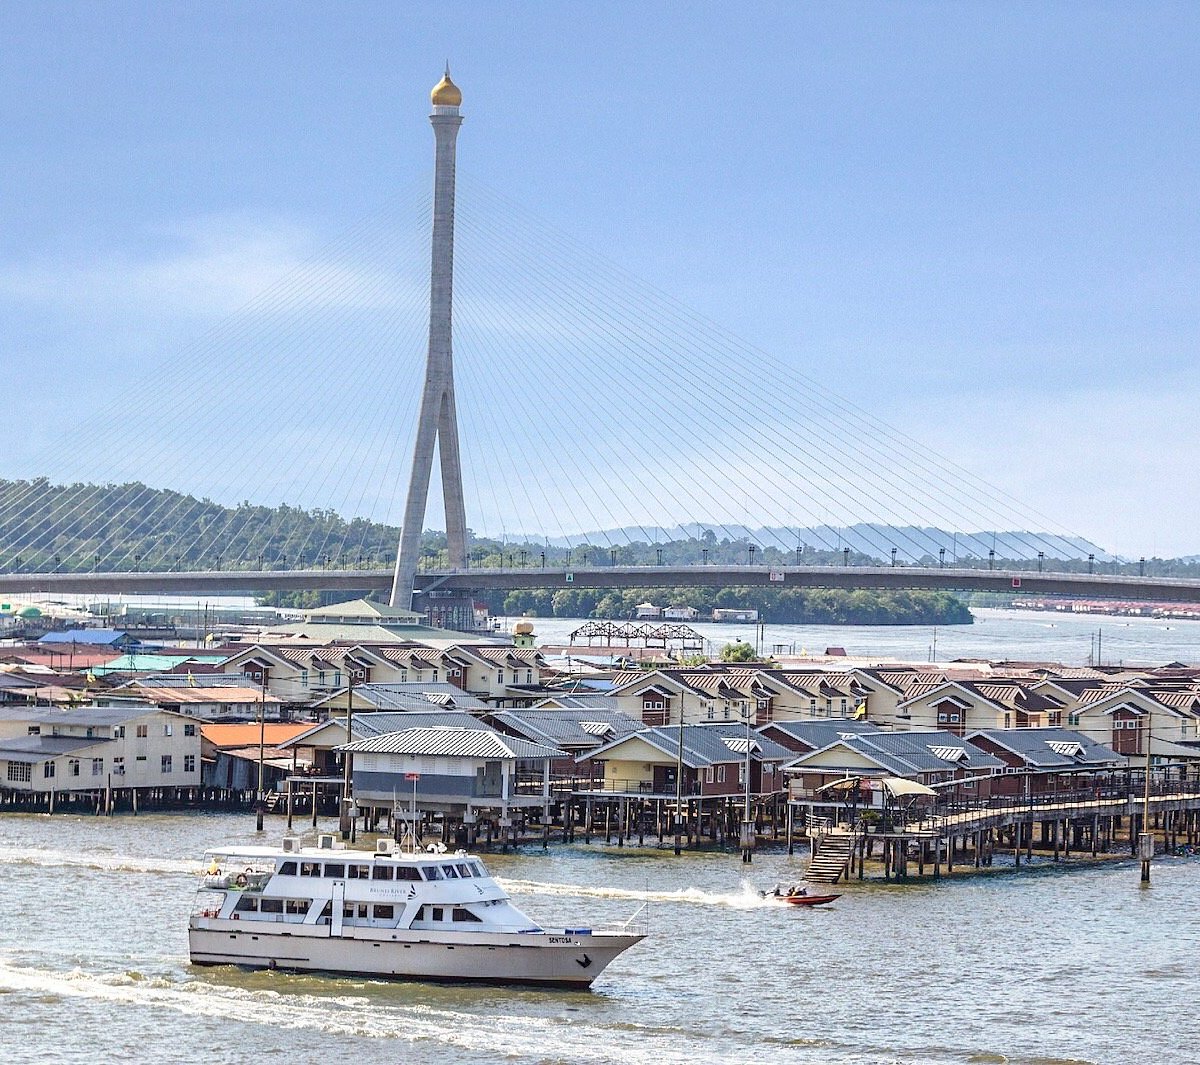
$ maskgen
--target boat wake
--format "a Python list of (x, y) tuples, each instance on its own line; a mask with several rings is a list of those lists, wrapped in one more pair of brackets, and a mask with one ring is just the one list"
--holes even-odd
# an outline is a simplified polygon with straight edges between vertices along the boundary
[[(221, 970), (212, 970), (203, 977), (148, 975), (136, 970), (117, 972), (90, 972), (80, 968), (56, 970), (27, 966), (0, 956), (0, 994), (26, 995), (41, 1005), (84, 999), (105, 1001), (141, 1009), (159, 1009), (194, 1018), (219, 1022), (288, 1030), (308, 1030), (328, 1035), (452, 1047), (467, 1053), (467, 1060), (485, 1060), (502, 1044), (507, 1058), (542, 1060), (549, 1044), (561, 1060), (598, 1063), (616, 1061), (661, 1065), (665, 1062), (715, 1062), (726, 1059), (680, 1026), (631, 1023), (624, 1028), (636, 1040), (626, 1042), (619, 1057), (613, 1055), (608, 1031), (580, 1021), (575, 1014), (535, 1017), (525, 1013), (496, 1013), (494, 1000), (480, 1013), (403, 1000), (411, 992), (406, 986), (276, 974), (252, 976), (240, 973), (223, 980)], [(277, 987), (243, 986), (251, 981), (274, 983)], [(319, 982), (327, 993), (315, 993)]]
[(27, 866), (51, 868), (80, 868), (106, 872), (120, 872), (158, 874), (199, 874), (200, 862), (192, 861), (98, 853), (94, 851), (81, 852), (42, 848), (32, 848), (0, 846), (0, 865)]
[(747, 881), (743, 881), (738, 891), (726, 893), (709, 892), (696, 888), (689, 888), (673, 891), (658, 891), (532, 881), (528, 880), (497, 878), (497, 882), (514, 894), (530, 895), (598, 898), (640, 902), (673, 903), (706, 906), (726, 906), (738, 909), (752, 909), (776, 904), (778, 900), (763, 897), (759, 890)]

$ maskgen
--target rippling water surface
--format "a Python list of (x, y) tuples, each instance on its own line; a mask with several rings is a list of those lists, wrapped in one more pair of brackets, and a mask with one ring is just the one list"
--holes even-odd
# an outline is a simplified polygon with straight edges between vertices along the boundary
[(1195, 1062), (1200, 1038), (1194, 999), (1196, 940), (1190, 913), (1200, 885), (1200, 858), (1156, 862), (1151, 890), (1139, 890), (1136, 865), (1117, 861), (1066, 870), (1046, 867), (901, 888), (851, 884), (841, 902), (826, 910), (798, 910), (758, 896), (755, 888), (800, 872), (802, 859), (761, 853), (748, 873), (734, 856), (615, 851), (581, 846), (490, 857), (489, 864), (525, 909), (549, 923), (621, 921), (646, 902), (652, 936), (614, 962), (590, 993), (438, 986), (193, 968), (187, 963), (185, 927), (200, 853), (208, 844), (254, 839), (252, 817), (223, 814), (114, 817), (12, 815), (0, 820), (0, 992), (9, 1060), (245, 1062), (249, 1057), (306, 1062), (341, 1057), (357, 1062), (669, 1062), (924, 1063)]
[[(487, 859), (523, 908), (546, 923), (595, 924), (623, 920), (646, 902), (652, 936), (614, 962), (589, 993), (406, 984), (189, 967), (185, 924), (204, 847), (254, 839), (253, 817), (224, 814), (115, 817), (0, 816), (0, 1030), (7, 1061), (112, 1062), (352, 1061), (357, 1065), (400, 1062), (641, 1063), (777, 1062), (804, 1065), (883, 1063), (1063, 1065), (1076, 1062), (1185, 1064), (1200, 1061), (1195, 900), (1200, 893), (1200, 857), (1157, 860), (1150, 890), (1139, 889), (1137, 865), (1115, 860), (1065, 868), (1039, 867), (902, 887), (854, 883), (831, 909), (802, 911), (758, 896), (757, 889), (800, 874), (804, 859), (762, 852), (748, 873), (734, 855), (687, 855), (578, 846)], [(939, 659), (970, 655), (1084, 662), (1101, 627), (1106, 661), (1200, 660), (1200, 624), (980, 611), (977, 626), (938, 631)], [(933, 633), (916, 629), (767, 629), (766, 642), (923, 658)], [(539, 621), (544, 639), (575, 624)], [(266, 837), (277, 841), (283, 823), (272, 819)], [(709, 626), (724, 641), (737, 627)]]

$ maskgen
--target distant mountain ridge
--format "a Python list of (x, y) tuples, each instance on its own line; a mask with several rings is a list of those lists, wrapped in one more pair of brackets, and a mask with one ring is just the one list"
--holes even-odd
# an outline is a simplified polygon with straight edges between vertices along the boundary
[(944, 548), (947, 561), (986, 558), (993, 548), (997, 558), (1036, 558), (1041, 551), (1047, 559), (1084, 560), (1092, 554), (1097, 561), (1112, 562), (1118, 557), (1084, 538), (1024, 530), (953, 532), (933, 527), (893, 526), (865, 522), (849, 526), (755, 527), (742, 524), (689, 523), (663, 527), (628, 526), (546, 539), (519, 533), (514, 539), (526, 539), (561, 548), (587, 543), (602, 545), (609, 543), (647, 542), (702, 539), (709, 533), (718, 540), (742, 540), (791, 552), (801, 545), (805, 551), (840, 551), (846, 547), (857, 553), (889, 560), (893, 546), (899, 559), (912, 562), (924, 557), (936, 558), (939, 550)]

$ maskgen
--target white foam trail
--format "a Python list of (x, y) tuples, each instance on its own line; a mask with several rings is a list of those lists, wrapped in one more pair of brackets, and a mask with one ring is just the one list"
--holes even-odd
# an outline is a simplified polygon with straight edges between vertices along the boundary
[(708, 892), (697, 888), (688, 888), (671, 891), (657, 891), (543, 882), (517, 879), (497, 878), (498, 882), (511, 892), (522, 894), (567, 897), (586, 897), (644, 902), (673, 903), (708, 906), (713, 905), (727, 906), (738, 909), (752, 909), (776, 904), (777, 900), (763, 897), (755, 887), (747, 881), (743, 881), (738, 891), (727, 893)]
[[(148, 977), (138, 972), (91, 973), (81, 969), (58, 971), (15, 965), (0, 957), (0, 992), (32, 994), (42, 1001), (49, 997), (101, 1000), (142, 1008), (158, 1008), (189, 1016), (282, 1029), (319, 1031), (323, 1034), (450, 1045), (488, 1058), (502, 1045), (506, 1057), (525, 1056), (540, 1059), (551, 1046), (557, 1059), (586, 1062), (714, 1062), (728, 1059), (706, 1042), (693, 1039), (681, 1028), (627, 1025), (620, 1055), (613, 1057), (610, 1031), (579, 1023), (578, 1018), (469, 1013), (420, 1004), (387, 1002), (388, 989), (380, 984), (376, 994), (317, 995), (273, 989), (249, 989), (197, 978)], [(331, 981), (331, 987), (344, 986), (346, 981)]]
[(85, 850), (71, 851), (42, 848), (29, 848), (0, 846), (0, 865), (22, 865), (52, 868), (82, 868), (108, 872), (195, 874), (200, 873), (200, 862), (191, 861), (99, 853)]

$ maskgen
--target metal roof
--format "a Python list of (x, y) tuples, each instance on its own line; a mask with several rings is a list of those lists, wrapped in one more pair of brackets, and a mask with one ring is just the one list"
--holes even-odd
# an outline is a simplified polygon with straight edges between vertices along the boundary
[(508, 736), (487, 729), (438, 726), (429, 728), (410, 728), (365, 739), (337, 748), (354, 753), (380, 753), (495, 760), (543, 759), (563, 756), (565, 752), (526, 740)]
[(637, 732), (645, 727), (642, 721), (616, 710), (608, 711), (589, 706), (583, 709), (511, 709), (493, 712), (488, 719), (505, 730), (516, 732), (533, 741), (566, 747), (591, 749), (604, 740)]

